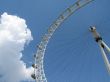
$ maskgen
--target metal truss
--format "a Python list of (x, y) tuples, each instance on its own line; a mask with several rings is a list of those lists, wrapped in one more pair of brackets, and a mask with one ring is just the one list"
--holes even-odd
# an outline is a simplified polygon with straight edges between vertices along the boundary
[(55, 20), (49, 28), (47, 32), (42, 38), (41, 42), (39, 43), (37, 47), (37, 51), (34, 58), (35, 58), (35, 64), (31, 65), (34, 67), (34, 74), (31, 75), (34, 80), (35, 78), (36, 82), (47, 82), (47, 81), (44, 71), (44, 67), (43, 69), (44, 66), (43, 61), (44, 63), (43, 59), (44, 61), (44, 56), (46, 48), (47, 45), (49, 41), (53, 34), (64, 21), (76, 11), (79, 10), (79, 9), (93, 1), (95, 0), (78, 0), (78, 1), (69, 7)]

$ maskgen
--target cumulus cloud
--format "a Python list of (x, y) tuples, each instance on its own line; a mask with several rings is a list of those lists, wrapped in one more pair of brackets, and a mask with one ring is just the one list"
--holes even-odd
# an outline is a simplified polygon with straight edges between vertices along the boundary
[(17, 16), (13, 15), (8, 15), (7, 13), (3, 13), (0, 18), (0, 82), (20, 82), (22, 80), (27, 80), (27, 79), (31, 80), (30, 74), (32, 73), (33, 69), (34, 68), (28, 67), (30, 68), (26, 68), (26, 64), (21, 60), (22, 56), (22, 52), (24, 49), (25, 45), (29, 43), (33, 38), (32, 37), (31, 32), (27, 27), (25, 20)]

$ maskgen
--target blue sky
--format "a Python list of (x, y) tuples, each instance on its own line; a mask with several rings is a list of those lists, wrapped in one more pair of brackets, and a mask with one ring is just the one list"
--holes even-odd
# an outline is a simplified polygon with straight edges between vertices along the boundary
[[(66, 20), (55, 33), (48, 44), (44, 59), (45, 71), (48, 81), (49, 82), (110, 82), (110, 77), (107, 72), (100, 50), (97, 44), (92, 37), (92, 36), (88, 29), (91, 26), (95, 26), (102, 36), (105, 42), (110, 46), (110, 40), (109, 36), (110, 32), (110, 5), (109, 6), (110, 0), (95, 0), (95, 1), (86, 6), (79, 10)], [(10, 13), (8, 14), (16, 15), (25, 19), (28, 26), (32, 33), (33, 37), (34, 40), (27, 46), (26, 46), (24, 51), (23, 52), (23, 61), (29, 66), (32, 64), (33, 60), (33, 54), (36, 53), (36, 47), (39, 42), (40, 42), (41, 38), (46, 32), (48, 28), (51, 24), (59, 15), (59, 14), (76, 1), (77, 0), (26, 0), (0, 0), (0, 15), (5, 12)]]

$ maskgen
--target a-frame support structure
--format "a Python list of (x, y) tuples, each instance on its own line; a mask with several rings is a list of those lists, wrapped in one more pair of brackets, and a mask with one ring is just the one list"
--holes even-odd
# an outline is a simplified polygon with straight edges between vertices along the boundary
[[(102, 38), (98, 32), (97, 32), (95, 27), (90, 27), (90, 29), (89, 29), (92, 33), (95, 40), (98, 44), (101, 51), (102, 55), (103, 58), (107, 69), (109, 74), (110, 74), (110, 63), (107, 57), (108, 54), (107, 53), (108, 53), (110, 53), (110, 49), (102, 39)], [(108, 52), (106, 53), (106, 50)]]

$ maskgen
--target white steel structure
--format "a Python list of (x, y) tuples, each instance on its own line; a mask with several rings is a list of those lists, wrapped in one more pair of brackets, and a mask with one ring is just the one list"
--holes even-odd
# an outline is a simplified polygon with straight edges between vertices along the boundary
[(102, 39), (102, 38), (98, 32), (97, 32), (95, 27), (91, 27), (90, 30), (92, 33), (95, 40), (98, 44), (100, 48), (102, 55), (103, 58), (107, 69), (110, 75), (110, 65), (109, 61), (107, 57), (108, 54), (106, 54), (105, 50), (109, 53), (110, 53), (110, 49), (105, 43)]
[(34, 57), (35, 59), (35, 64), (32, 65), (33, 68), (34, 66), (34, 74), (31, 75), (34, 80), (35, 78), (36, 82), (47, 82), (47, 79), (46, 79), (43, 66), (45, 66), (43, 64), (44, 56), (47, 44), (48, 44), (49, 40), (53, 34), (56, 30), (64, 21), (65, 20), (70, 16), (76, 11), (78, 10), (89, 3), (95, 0), (78, 0), (77, 2), (66, 9), (56, 20), (56, 21), (53, 22), (53, 23), (49, 28), (47, 32), (42, 38), (41, 42), (39, 43), (37, 47), (37, 51)]

